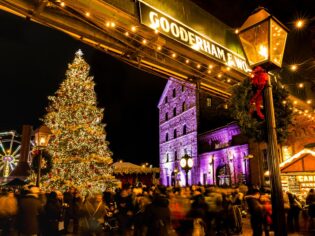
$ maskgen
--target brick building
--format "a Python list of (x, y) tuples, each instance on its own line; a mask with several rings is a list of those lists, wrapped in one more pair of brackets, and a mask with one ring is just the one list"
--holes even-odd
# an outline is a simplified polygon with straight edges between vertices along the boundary
[[(189, 173), (188, 180), (189, 184), (203, 184), (234, 185), (245, 182), (248, 178), (249, 168), (248, 160), (245, 158), (248, 154), (248, 144), (237, 141), (240, 134), (240, 128), (234, 123), (230, 123), (231, 119), (226, 108), (226, 102), (220, 98), (210, 96), (197, 90), (195, 85), (177, 81), (174, 79), (169, 79), (158, 104), (159, 112), (160, 138), (160, 175), (161, 183), (165, 185), (185, 184), (185, 173), (180, 166), (180, 158), (186, 154), (191, 156), (194, 164), (192, 169)], [(177, 175), (175, 169), (179, 170)]]

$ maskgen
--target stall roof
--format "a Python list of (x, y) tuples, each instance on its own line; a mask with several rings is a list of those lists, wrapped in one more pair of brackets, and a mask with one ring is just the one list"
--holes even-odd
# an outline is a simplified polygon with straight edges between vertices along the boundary
[(114, 174), (144, 174), (155, 173), (159, 173), (159, 168), (156, 168), (144, 167), (128, 162), (116, 162), (114, 163), (113, 164), (114, 170)]
[(280, 169), (282, 173), (297, 172), (314, 172), (315, 170), (315, 151), (305, 148), (288, 159), (280, 164)]

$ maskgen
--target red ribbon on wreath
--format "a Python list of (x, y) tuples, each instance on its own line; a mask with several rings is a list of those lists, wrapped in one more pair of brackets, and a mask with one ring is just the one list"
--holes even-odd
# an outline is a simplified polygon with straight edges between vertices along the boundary
[(262, 94), (262, 92), (268, 80), (268, 75), (264, 69), (262, 67), (258, 66), (253, 70), (253, 75), (251, 78), (251, 83), (255, 90), (255, 94), (253, 96), (250, 100), (251, 109), (250, 110), (251, 115), (254, 111), (253, 107), (255, 104), (256, 112), (259, 118), (264, 119), (264, 114), (262, 114), (261, 109), (261, 105), (263, 101)]

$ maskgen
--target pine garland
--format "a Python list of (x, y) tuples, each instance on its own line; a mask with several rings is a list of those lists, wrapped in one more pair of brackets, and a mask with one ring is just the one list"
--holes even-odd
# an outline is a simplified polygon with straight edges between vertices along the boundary
[[(250, 80), (247, 77), (241, 84), (235, 85), (232, 89), (232, 95), (229, 101), (229, 106), (232, 118), (236, 119), (242, 131), (248, 138), (252, 138), (258, 142), (267, 141), (267, 135), (266, 124), (265, 120), (262, 120), (257, 117), (256, 113), (250, 114), (250, 100), (254, 93)], [(288, 100), (289, 92), (283, 87), (278, 83), (273, 81), (272, 84), (273, 95), (275, 115), (276, 121), (276, 129), (277, 133), (278, 143), (283, 143), (286, 139), (288, 135), (288, 128), (289, 124), (291, 124), (293, 109), (292, 103)], [(264, 112), (264, 109), (261, 110)]]
[(52, 157), (47, 151), (43, 150), (42, 153), (42, 154), (40, 154), (40, 150), (34, 150), (36, 151), (32, 152), (32, 160), (31, 167), (34, 172), (37, 172), (38, 170), (38, 166), (40, 155), (41, 155), (41, 172), (40, 170), (41, 176), (48, 174), (49, 173), (50, 173), (53, 167), (53, 164)]

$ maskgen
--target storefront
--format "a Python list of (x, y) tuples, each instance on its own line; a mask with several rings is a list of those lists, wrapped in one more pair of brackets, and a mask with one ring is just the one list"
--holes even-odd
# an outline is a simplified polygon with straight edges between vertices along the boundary
[(311, 188), (315, 188), (315, 151), (305, 148), (288, 159), (280, 164), (280, 168), (281, 172), (282, 184), (283, 189), (295, 193), (305, 195)]

